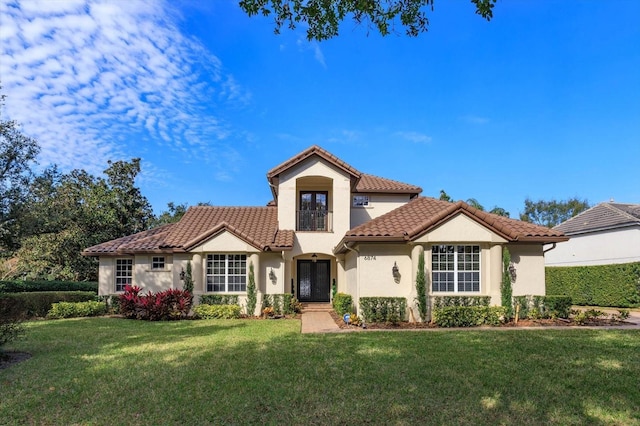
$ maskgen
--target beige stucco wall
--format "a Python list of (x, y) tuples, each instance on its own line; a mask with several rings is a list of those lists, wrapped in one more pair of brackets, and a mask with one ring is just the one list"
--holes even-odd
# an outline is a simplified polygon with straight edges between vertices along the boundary
[(321, 253), (330, 255), (335, 246), (350, 228), (350, 213), (351, 187), (350, 176), (342, 170), (337, 169), (323, 160), (315, 157), (306, 160), (281, 174), (278, 186), (278, 217), (280, 229), (296, 229), (296, 215), (299, 192), (303, 190), (323, 190), (328, 192), (329, 209), (332, 213), (332, 232), (310, 232), (298, 231), (292, 256), (296, 256), (305, 253)]
[(446, 222), (435, 228), (428, 233), (415, 240), (418, 243), (442, 243), (446, 242), (453, 243), (476, 243), (480, 242), (501, 243), (507, 243), (505, 239), (494, 233), (477, 222), (460, 213)]
[[(640, 227), (604, 231), (570, 236), (570, 241), (557, 243), (556, 247), (545, 254), (546, 266), (573, 266), (613, 264), (635, 262), (640, 262)], [(545, 248), (551, 248), (550, 244)]]
[(511, 259), (516, 269), (516, 280), (512, 282), (513, 296), (523, 295), (545, 295), (545, 277), (543, 247), (538, 244), (509, 244), (508, 247), (511, 255)]
[(352, 195), (369, 195), (369, 206), (365, 207), (355, 207), (351, 206), (350, 215), (350, 220), (351, 228), (355, 227), (372, 219), (376, 218), (397, 208), (409, 202), (411, 197), (407, 194), (363, 194), (360, 193)]
[[(144, 292), (149, 291), (156, 292), (165, 290), (173, 287), (173, 256), (169, 255), (155, 254), (150, 255), (125, 256), (115, 257), (101, 257), (99, 260), (99, 295), (115, 294), (115, 271), (116, 259), (133, 259), (132, 280), (132, 284), (142, 288)], [(153, 256), (165, 256), (165, 270), (151, 270), (151, 261)]]

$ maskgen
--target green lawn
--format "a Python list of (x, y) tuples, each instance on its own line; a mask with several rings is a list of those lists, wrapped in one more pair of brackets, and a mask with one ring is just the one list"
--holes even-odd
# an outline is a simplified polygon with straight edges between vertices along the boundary
[(640, 330), (560, 330), (371, 332), (315, 335), (299, 335), (300, 323), (296, 320), (265, 321), (213, 320), (152, 323), (119, 319), (99, 318), (32, 322), (27, 324), (27, 337), (8, 348), (32, 352), (33, 358), (0, 372), (0, 424), (192, 425), (215, 424), (489, 424), (601, 424), (640, 425)]

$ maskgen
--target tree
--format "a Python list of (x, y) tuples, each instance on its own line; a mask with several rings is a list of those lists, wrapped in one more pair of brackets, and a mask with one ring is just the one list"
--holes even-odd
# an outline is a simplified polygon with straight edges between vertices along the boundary
[(512, 294), (513, 293), (512, 286), (511, 273), (510, 269), (511, 263), (511, 258), (509, 250), (506, 246), (503, 246), (503, 269), (501, 287), (501, 303), (505, 310), (505, 316), (509, 319), (513, 317)]
[(427, 319), (428, 308), (427, 303), (427, 291), (426, 286), (425, 265), (424, 252), (421, 252), (419, 256), (418, 263), (418, 269), (416, 277), (416, 289), (417, 295), (416, 300), (416, 304), (422, 321), (425, 322)]
[(192, 270), (192, 266), (191, 261), (188, 261), (187, 263), (185, 275), (183, 285), (183, 289), (193, 295), (194, 285)]
[(44, 173), (33, 180), (25, 204), (24, 214), (19, 221), (22, 237), (20, 249), (16, 253), (17, 267), (13, 274), (31, 279), (95, 280), (97, 276), (97, 263), (94, 259), (81, 256), (79, 252), (90, 246), (145, 230), (153, 216), (148, 202), (135, 185), (135, 178), (140, 169), (139, 160), (134, 159), (130, 162), (109, 162), (110, 167), (105, 172), (107, 179), (95, 177), (83, 170), (74, 170), (67, 174), (61, 174), (55, 167), (47, 169)]
[(5, 95), (1, 94), (0, 99), (0, 253), (13, 251), (18, 245), (19, 238), (17, 226), (17, 220), (22, 214), (24, 201), (31, 176), (31, 165), (35, 164), (40, 148), (35, 140), (21, 133), (19, 124), (15, 121), (2, 119), (2, 110), (4, 105)]
[(177, 205), (170, 201), (167, 205), (167, 210), (163, 212), (158, 216), (153, 218), (150, 223), (149, 228), (154, 228), (163, 225), (178, 222), (186, 212), (188, 208), (188, 204), (179, 204)]
[(510, 213), (503, 208), (496, 206), (488, 212), (490, 212), (490, 213), (506, 217), (510, 217)]
[(253, 261), (249, 263), (249, 275), (247, 289), (247, 296), (246, 307), (248, 316), (254, 316), (257, 302), (257, 289), (255, 281), (255, 277)]
[(590, 208), (588, 200), (581, 200), (576, 197), (567, 200), (559, 201), (553, 199), (549, 201), (540, 200), (535, 202), (528, 198), (525, 201), (525, 212), (520, 214), (520, 220), (533, 223), (551, 228)]
[(466, 203), (475, 208), (481, 211), (484, 211), (484, 206), (478, 202), (475, 198), (470, 198), (466, 200)]
[(443, 201), (452, 202), (453, 202), (452, 198), (443, 190), (441, 189), (440, 191), (439, 200)]
[[(395, 31), (396, 24), (403, 26), (408, 36), (414, 37), (428, 30), (427, 9), (434, 10), (434, 0), (240, 0), (239, 5), (244, 12), (251, 16), (259, 14), (265, 16), (273, 16), (275, 23), (274, 33), (279, 34), (284, 24), (292, 30), (302, 23), (307, 25), (307, 39), (321, 41), (337, 36), (341, 22), (350, 16), (356, 24), (366, 24), (368, 29), (375, 28), (381, 35), (385, 36)], [(488, 21), (493, 17), (493, 8), (497, 0), (471, 0), (476, 9), (476, 13)]]

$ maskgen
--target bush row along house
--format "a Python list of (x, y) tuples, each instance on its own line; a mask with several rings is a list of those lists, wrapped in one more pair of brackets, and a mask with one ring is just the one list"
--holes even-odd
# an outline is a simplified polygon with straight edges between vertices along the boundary
[(415, 306), (415, 282), (419, 255), (424, 253), (429, 296), (490, 296), (493, 304), (500, 305), (500, 286), (502, 278), (502, 250), (507, 246), (512, 256), (513, 295), (545, 294), (544, 256), (543, 245), (569, 239), (561, 232), (544, 227), (480, 211), (463, 202), (452, 203), (422, 196), (420, 187), (363, 173), (318, 146), (312, 146), (267, 172), (267, 179), (274, 199), (265, 207), (231, 207), (203, 206), (191, 207), (178, 222), (87, 248), (82, 254), (99, 257), (99, 294), (122, 293), (126, 284), (134, 284), (154, 292), (182, 286), (181, 273), (191, 261), (196, 294), (233, 294), (245, 299), (250, 263), (254, 268), (258, 292), (262, 294), (293, 293), (301, 302), (329, 302), (334, 283), (337, 291), (352, 295), (357, 308), (359, 297), (405, 297), (409, 307)]

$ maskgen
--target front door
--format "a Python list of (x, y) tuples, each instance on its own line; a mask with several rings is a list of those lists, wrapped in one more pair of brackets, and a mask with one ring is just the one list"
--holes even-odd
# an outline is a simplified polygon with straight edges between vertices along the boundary
[(330, 260), (319, 260), (315, 261), (307, 260), (298, 260), (297, 264), (298, 278), (297, 295), (300, 302), (329, 302), (330, 298)]

